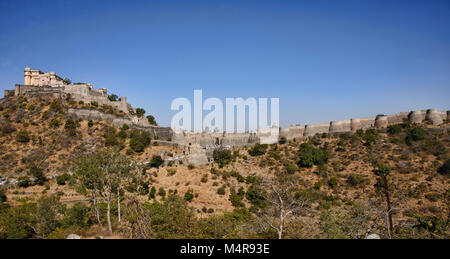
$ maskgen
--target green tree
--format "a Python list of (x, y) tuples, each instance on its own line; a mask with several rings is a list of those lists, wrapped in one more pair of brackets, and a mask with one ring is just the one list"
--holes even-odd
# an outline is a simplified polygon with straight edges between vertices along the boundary
[(94, 206), (96, 206), (96, 197), (100, 197), (107, 203), (107, 215), (108, 229), (112, 234), (111, 213), (111, 203), (114, 195), (117, 197), (118, 203), (118, 214), (120, 220), (120, 191), (124, 184), (129, 182), (136, 174), (136, 168), (132, 162), (125, 156), (119, 153), (118, 150), (106, 150), (104, 151), (98, 151), (95, 153), (84, 157), (80, 157), (74, 164), (73, 168), (74, 176), (77, 181), (79, 189), (82, 193), (91, 193), (93, 198)]
[(136, 114), (138, 117), (142, 117), (146, 112), (145, 109), (141, 108), (137, 108), (136, 110)]
[(150, 125), (158, 126), (157, 122), (156, 121), (154, 116), (150, 115), (148, 115), (147, 118)]

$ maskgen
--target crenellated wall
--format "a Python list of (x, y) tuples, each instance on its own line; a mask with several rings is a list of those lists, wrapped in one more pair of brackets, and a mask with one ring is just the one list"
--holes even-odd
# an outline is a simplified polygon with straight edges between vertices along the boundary
[(285, 128), (280, 128), (280, 138), (283, 137), (288, 140), (301, 139), (314, 136), (316, 134), (328, 133), (329, 134), (338, 133), (353, 132), (360, 129), (364, 130), (375, 127), (376, 128), (385, 128), (389, 126), (402, 123), (406, 120), (412, 123), (422, 123), (426, 121), (433, 125), (441, 125), (446, 120), (450, 120), (450, 111), (439, 111), (435, 109), (430, 109), (426, 110), (422, 110), (407, 112), (402, 112), (392, 115), (378, 115), (377, 117), (359, 118), (355, 118), (347, 120), (337, 121), (333, 121), (329, 123), (314, 124), (302, 126), (293, 126)]

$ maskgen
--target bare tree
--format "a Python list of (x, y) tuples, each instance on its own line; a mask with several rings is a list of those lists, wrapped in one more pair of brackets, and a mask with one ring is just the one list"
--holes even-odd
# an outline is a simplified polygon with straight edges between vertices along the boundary
[(280, 176), (275, 178), (266, 178), (263, 180), (263, 184), (267, 189), (269, 191), (264, 194), (264, 198), (268, 201), (269, 207), (260, 215), (262, 220), (261, 223), (268, 226), (276, 231), (279, 239), (282, 239), (285, 229), (285, 225), (288, 218), (289, 217), (294, 215), (300, 211), (306, 209), (309, 204), (309, 198), (305, 195), (299, 195), (298, 184), (296, 184), (295, 176)]
[(389, 185), (387, 177), (390, 173), (390, 168), (386, 166), (379, 166), (378, 168), (373, 171), (378, 177), (377, 182), (375, 186), (377, 192), (382, 192), (384, 195), (386, 203), (386, 209), (385, 213), (389, 239), (393, 238), (392, 237), (393, 230), (392, 215), (392, 211), (390, 195), (389, 190)]

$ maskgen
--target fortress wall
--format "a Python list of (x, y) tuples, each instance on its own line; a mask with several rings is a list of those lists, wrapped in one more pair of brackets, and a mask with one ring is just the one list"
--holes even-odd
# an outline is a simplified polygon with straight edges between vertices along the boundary
[(346, 120), (338, 121), (333, 121), (330, 123), (330, 127), (329, 132), (330, 134), (334, 133), (349, 132), (352, 130), (351, 121), (350, 119)]
[(260, 144), (271, 144), (278, 143), (279, 137), (279, 128), (277, 127), (270, 127), (272, 128), (263, 129), (259, 129), (256, 134), (256, 135), (260, 140)]
[(426, 113), (425, 120), (426, 120), (430, 122), (434, 125), (439, 125), (443, 123), (443, 120), (440, 113), (435, 109), (428, 109)]
[(361, 118), (359, 119), (361, 124), (361, 128), (359, 128), (365, 130), (371, 128), (375, 126), (375, 117), (370, 117), (368, 118)]
[(390, 125), (401, 124), (406, 119), (408, 119), (408, 112), (401, 112), (394, 115), (391, 115), (387, 116), (388, 122), (389, 127)]
[(378, 128), (386, 128), (388, 125), (388, 117), (383, 115), (384, 116), (377, 116), (375, 120), (375, 127)]
[(156, 137), (162, 140), (167, 140), (173, 136), (173, 132), (171, 128), (167, 127), (149, 126), (145, 127), (133, 124), (132, 120), (128, 118), (124, 118), (111, 114), (107, 114), (97, 110), (81, 109), (70, 108), (66, 111), (70, 116), (83, 119), (84, 120), (102, 120), (111, 123), (117, 127), (121, 127), (125, 124), (129, 125), (133, 129), (145, 130), (149, 132), (153, 139)]
[(125, 114), (129, 114), (128, 107), (126, 100), (126, 98), (122, 98), (118, 101), (110, 101), (106, 92), (101, 92), (93, 90), (90, 85), (68, 85), (64, 87), (64, 92), (70, 94), (72, 98), (76, 101), (82, 101), (86, 103), (96, 102), (100, 105), (108, 105), (113, 107), (125, 113)]
[(106, 121), (113, 124), (117, 127), (121, 127), (125, 124), (132, 125), (132, 121), (130, 119), (124, 118), (119, 117), (111, 114), (106, 114), (102, 112), (96, 110), (82, 109), (69, 108), (67, 111), (68, 114), (74, 117), (80, 118), (84, 120), (101, 120)]
[(417, 110), (419, 111), (411, 111), (408, 116), (409, 121), (412, 123), (422, 123), (425, 119), (426, 113), (423, 112), (423, 111)]
[(285, 137), (288, 141), (295, 139), (293, 138), (300, 139), (303, 137), (305, 126), (292, 126), (290, 127), (284, 128), (280, 128), (279, 135), (280, 139), (281, 137)]
[(305, 126), (304, 135), (306, 137), (311, 137), (319, 133), (320, 134), (325, 133), (329, 133), (330, 125), (330, 123), (323, 123), (321, 124), (315, 124), (307, 125)]

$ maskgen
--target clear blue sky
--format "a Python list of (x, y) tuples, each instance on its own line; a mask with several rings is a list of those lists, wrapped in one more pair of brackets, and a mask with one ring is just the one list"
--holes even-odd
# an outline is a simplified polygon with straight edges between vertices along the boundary
[(443, 110), (450, 109), (450, 1), (369, 1), (143, 1), (0, 0), (0, 90), (12, 89), (15, 83), (23, 83), (23, 70), (26, 65), (45, 71), (53, 71), (76, 82), (91, 82), (95, 88), (107, 88), (109, 92), (128, 97), (128, 101), (135, 107), (143, 107), (163, 125), (169, 125), (174, 112), (169, 109), (172, 98), (185, 97), (193, 100), (193, 89), (202, 89), (204, 97), (280, 97), (280, 125), (313, 123), (436, 107)]

